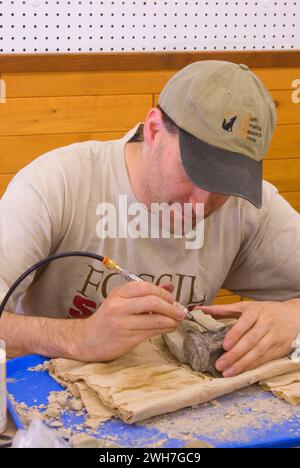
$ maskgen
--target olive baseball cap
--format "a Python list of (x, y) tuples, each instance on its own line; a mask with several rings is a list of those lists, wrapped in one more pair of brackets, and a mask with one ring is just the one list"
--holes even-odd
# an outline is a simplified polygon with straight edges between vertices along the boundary
[(232, 195), (245, 198), (258, 208), (262, 206), (262, 161), (270, 144), (276, 123), (276, 112), (273, 100), (263, 83), (246, 65), (222, 61), (209, 61), (194, 62), (179, 71), (167, 82), (159, 97), (159, 106), (179, 126), (179, 141), (181, 158), (186, 174), (193, 183), (201, 188), (211, 192)]

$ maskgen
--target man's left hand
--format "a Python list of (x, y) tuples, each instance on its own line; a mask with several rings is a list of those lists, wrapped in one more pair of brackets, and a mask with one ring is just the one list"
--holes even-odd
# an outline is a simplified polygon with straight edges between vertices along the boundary
[(201, 306), (202, 311), (219, 319), (233, 317), (239, 319), (227, 334), (224, 340), (223, 345), (225, 352), (216, 362), (216, 368), (222, 372), (223, 377), (231, 377), (245, 371), (253, 369), (269, 361), (283, 357), (292, 351), (292, 343), (300, 332), (300, 299), (282, 302), (260, 301), (245, 301), (227, 305)]

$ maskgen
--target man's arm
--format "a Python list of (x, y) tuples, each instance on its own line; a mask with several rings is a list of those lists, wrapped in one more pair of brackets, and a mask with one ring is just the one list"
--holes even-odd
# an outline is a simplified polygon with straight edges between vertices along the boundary
[(108, 361), (118, 357), (132, 349), (143, 341), (157, 335), (173, 332), (185, 317), (185, 312), (173, 304), (175, 299), (170, 292), (165, 289), (146, 282), (133, 282), (114, 289), (95, 314), (87, 319), (55, 319), (39, 317), (22, 316), (5, 312), (0, 320), (0, 337), (5, 340), (8, 350), (17, 348), (28, 354), (34, 353), (53, 358), (62, 357), (87, 362), (97, 362)]
[[(52, 252), (55, 245), (60, 240), (57, 233), (61, 223), (60, 208), (57, 209), (57, 215), (50, 217), (49, 210), (37, 189), (25, 180), (18, 174), (10, 184), (0, 201), (0, 300), (2, 301), (10, 287), (27, 269), (39, 261), (45, 258)], [(11, 297), (5, 308), (8, 312), (15, 312), (19, 297), (29, 288), (37, 273), (35, 272), (26, 277), (21, 283)]]
[(294, 299), (282, 302), (259, 301), (253, 301), (249, 302), (245, 301), (233, 304), (201, 307), (203, 311), (211, 314), (216, 318), (234, 317), (239, 319), (228, 333), (223, 343), (225, 353), (220, 357), (216, 363), (216, 368), (223, 373), (223, 377), (231, 377), (240, 373), (257, 367), (269, 361), (283, 357), (292, 351), (292, 343), (300, 332), (300, 299)]
[[(36, 353), (49, 357), (62, 357), (90, 362), (111, 360), (127, 352), (141, 342), (155, 335), (174, 331), (184, 317), (184, 313), (172, 306), (174, 299), (169, 291), (145, 282), (138, 282), (125, 285), (111, 293), (94, 315), (87, 319), (81, 320), (58, 319), (30, 316), (30, 310), (26, 311), (26, 316), (7, 313), (0, 319), (0, 337), (5, 339), (8, 349), (19, 350), (25, 353)], [(59, 176), (59, 171), (52, 171), (50, 178), (45, 166), (41, 164), (29, 170), (17, 175), (0, 201), (0, 298), (4, 297), (10, 285), (30, 266), (49, 255), (58, 243), (63, 234), (62, 230), (64, 207), (64, 183)], [(7, 312), (15, 312), (17, 300), (30, 286), (33, 279), (32, 275), (24, 280), (5, 308)], [(30, 182), (33, 169), (35, 180), (39, 180), (38, 186), (42, 185), (42, 190)], [(55, 186), (55, 197), (51, 188)]]
[(267, 184), (264, 188), (264, 205), (261, 212), (253, 208), (246, 210), (244, 224), (244, 237), (241, 250), (235, 260), (223, 286), (236, 294), (256, 300), (248, 302), (246, 301), (224, 306), (202, 307), (205, 311), (217, 317), (236, 317), (238, 321), (224, 340), (223, 346), (226, 352), (217, 362), (217, 368), (222, 371), (224, 376), (232, 376), (244, 371), (252, 369), (264, 363), (287, 355), (291, 350), (292, 342), (300, 332), (300, 215), (280, 196), (275, 188)]
[(231, 291), (235, 294), (260, 301), (280, 301), (300, 298), (300, 216), (277, 191), (275, 187), (265, 183), (263, 194), (263, 206), (259, 211), (253, 207), (246, 207), (246, 201), (243, 205), (244, 210), (242, 217), (243, 234), (239, 253), (234, 260), (222, 287)]
[(5, 340), (8, 355), (23, 354), (29, 354), (34, 353), (49, 357), (63, 357), (76, 359), (73, 351), (75, 334), (75, 321), (66, 319), (56, 319), (37, 317), (23, 316), (7, 312), (4, 312), (0, 321), (0, 337)]

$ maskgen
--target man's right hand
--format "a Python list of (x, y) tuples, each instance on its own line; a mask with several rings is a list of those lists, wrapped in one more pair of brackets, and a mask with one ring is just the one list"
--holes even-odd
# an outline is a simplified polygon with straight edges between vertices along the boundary
[(174, 298), (169, 291), (171, 288), (167, 286), (160, 287), (148, 282), (131, 282), (119, 287), (115, 288), (104, 301), (94, 315), (87, 319), (81, 320), (74, 320), (72, 343), (74, 359), (86, 362), (99, 362), (112, 360), (126, 353), (143, 341), (157, 335), (173, 332), (185, 317), (185, 312), (173, 306)]

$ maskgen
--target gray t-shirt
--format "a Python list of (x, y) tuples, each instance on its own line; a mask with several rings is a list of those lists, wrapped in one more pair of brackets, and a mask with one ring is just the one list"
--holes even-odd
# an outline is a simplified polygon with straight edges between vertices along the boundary
[[(204, 302), (208, 305), (222, 286), (235, 293), (261, 300), (283, 300), (300, 297), (300, 216), (278, 193), (277, 189), (265, 181), (263, 187), (263, 207), (259, 210), (241, 198), (231, 197), (227, 202), (205, 221), (204, 246), (196, 250), (187, 250), (184, 238), (155, 239), (139, 238), (99, 238), (97, 228), (99, 221), (99, 205), (104, 202), (117, 205), (120, 194), (127, 195), (128, 204), (136, 202), (128, 177), (124, 156), (124, 145), (135, 135), (138, 125), (122, 139), (104, 142), (94, 141), (79, 143), (55, 150), (38, 158), (18, 173), (11, 182), (0, 203), (0, 299), (4, 297), (10, 285), (30, 266), (51, 254), (63, 251), (82, 250), (110, 256), (123, 266), (146, 280), (159, 284), (170, 281), (175, 285), (175, 298), (183, 304), (191, 306)], [(22, 314), (55, 317), (87, 317), (96, 310), (114, 286), (123, 284), (125, 280), (105, 269), (100, 262), (83, 258), (69, 258), (55, 261), (29, 277), (18, 289), (5, 309)]]

